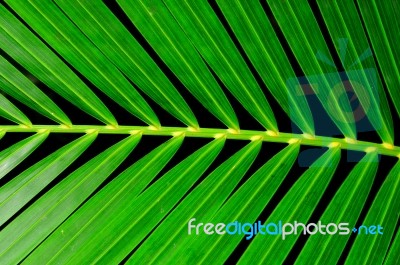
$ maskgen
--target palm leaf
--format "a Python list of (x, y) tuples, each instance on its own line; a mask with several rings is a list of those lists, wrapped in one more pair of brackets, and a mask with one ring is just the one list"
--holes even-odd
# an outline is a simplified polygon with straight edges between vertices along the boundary
[[(104, 105), (89, 88), (85, 85), (83, 81), (77, 77), (69, 67), (58, 57), (37, 37), (3, 6), (0, 6), (0, 20), (1, 26), (0, 30), (1, 38), (1, 46), (3, 50), (6, 50), (8, 55), (21, 65), (34, 76), (63, 97), (88, 113), (99, 119), (107, 124), (117, 124), (113, 116)], [(28, 100), (27, 96), (29, 93), (28, 87), (24, 87), (25, 93), (24, 99)], [(6, 73), (6, 71), (2, 71), (2, 80)], [(30, 102), (28, 105), (33, 106)]]
[[(374, 163), (377, 159), (376, 153), (368, 153), (356, 166), (347, 177), (345, 181), (332, 200), (320, 219), (325, 223), (328, 223), (334, 221), (339, 223), (343, 219), (345, 214), (350, 211), (354, 213), (348, 221), (354, 226), (358, 217), (358, 213), (360, 213), (373, 182), (373, 178), (377, 170), (378, 163)], [(331, 264), (336, 264), (340, 255), (344, 248), (347, 241), (350, 237), (349, 235), (338, 237), (327, 237), (323, 235), (317, 235), (308, 240), (296, 262), (300, 264), (316, 262), (323, 262)], [(320, 245), (324, 245), (323, 251), (317, 252), (314, 250)]]
[[(0, 264), (86, 264), (97, 263), (162, 264), (257, 263), (398, 264), (399, 241), (398, 225), (399, 215), (400, 155), (398, 128), (400, 109), (397, 18), (400, 14), (400, 4), (393, 1), (318, 1), (312, 4), (305, 0), (295, 1), (222, 0), (210, 1), (145, 0), (131, 1), (38, 0), (22, 1), (6, 0), (0, 7), (0, 107), (0, 145)], [(312, 223), (315, 219), (323, 223), (348, 223), (350, 227), (345, 235), (303, 235), (304, 231), (288, 235), (268, 235), (253, 231), (252, 224), (291, 223)], [(236, 234), (210, 232), (210, 223), (248, 223), (247, 228)], [(301, 151), (323, 148), (304, 171), (300, 166)], [(363, 234), (360, 225), (380, 227), (384, 232)], [(362, 122), (354, 107), (355, 97), (364, 116)], [(345, 150), (349, 160), (358, 153), (357, 165), (345, 160)], [(354, 97), (348, 97), (347, 79)], [(191, 229), (189, 222), (202, 225)], [(80, 137), (71, 141), (71, 135)]]
[(400, 233), (398, 231), (388, 254), (385, 260), (385, 263), (383, 264), (397, 264), (400, 260), (400, 258), (398, 254), (400, 250), (400, 239), (399, 241), (400, 235), (399, 237)]

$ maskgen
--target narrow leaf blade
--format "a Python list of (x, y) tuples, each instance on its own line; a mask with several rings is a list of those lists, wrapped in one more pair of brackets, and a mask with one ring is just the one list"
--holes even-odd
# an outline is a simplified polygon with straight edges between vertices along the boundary
[(54, 91), (81, 109), (99, 120), (111, 125), (117, 125), (115, 119), (110, 112), (92, 91), (39, 39), (28, 29), (11, 13), (2, 5), (0, 7), (0, 47), (5, 50), (9, 55), (26, 69)]
[(117, 1), (123, 10), (156, 52), (191, 93), (202, 103), (204, 107), (230, 128), (238, 130), (239, 126), (236, 115), (224, 93), (202, 59), (176, 21), (161, 1), (133, 1), (119, 0)]
[(28, 126), (28, 127), (32, 125), (30, 121), (22, 111), (21, 111), (11, 102), (2, 94), (0, 92), (0, 116), (1, 116), (5, 118), (18, 124)]
[(298, 90), (300, 93), (293, 93), (289, 90), (285, 89), (287, 80), (296, 76), (278, 38), (277, 37), (271, 24), (264, 12), (259, 1), (218, 0), (217, 3), (252, 63), (263, 80), (269, 90), (283, 109), (296, 125), (305, 133), (314, 135), (314, 124), (312, 114), (306, 101), (302, 90)]
[[(197, 219), (194, 224), (201, 222), (217, 224), (220, 223), (229, 223), (235, 220), (247, 222), (255, 221), (256, 217), (260, 214), (279, 186), (295, 161), (299, 148), (299, 144), (293, 144), (283, 150), (272, 158), (246, 181), (216, 212), (205, 215), (199, 214), (196, 215)], [(172, 242), (180, 242), (174, 248), (174, 254), (170, 255), (167, 251), (162, 252), (157, 261), (163, 263), (175, 261), (179, 261), (179, 263), (206, 263), (210, 260), (217, 264), (223, 264), (242, 239), (241, 235), (219, 235), (217, 234), (209, 235), (201, 234), (196, 236), (193, 230), (191, 235), (188, 235), (188, 224), (189, 218), (187, 218), (185, 226), (181, 232), (182, 236)], [(154, 248), (153, 251), (146, 252), (147, 258), (154, 258), (155, 253), (158, 248)]]
[(358, 0), (357, 3), (362, 17), (377, 60), (387, 87), (390, 96), (400, 118), (400, 90), (398, 89), (400, 86), (400, 65), (398, 59), (400, 55), (400, 41), (398, 37), (398, 29), (400, 25), (397, 18), (399, 13), (394, 12), (399, 9), (399, 3), (396, 1), (362, 1)]
[[(256, 141), (249, 144), (233, 155), (216, 169), (186, 197), (168, 217), (164, 220), (144, 243), (140, 247), (129, 260), (127, 264), (134, 264), (141, 262), (149, 264), (154, 262), (157, 263), (162, 263), (175, 261), (179, 263), (167, 249), (174, 249), (174, 253), (178, 252), (180, 247), (186, 246), (185, 241), (191, 236), (187, 234), (187, 224), (188, 220), (195, 217), (197, 221), (202, 220), (207, 220), (220, 208), (251, 165), (256, 157), (261, 147), (261, 141)], [(167, 258), (168, 261), (162, 260)]]
[(174, 116), (189, 126), (195, 128), (199, 128), (196, 118), (183, 98), (161, 70), (158, 66), (139, 43), (124, 26), (101, 1), (83, 1), (73, 2), (66, 0), (57, 0), (56, 2), (59, 6), (79, 28), (108, 58), (112, 62), (131, 80), (144, 92), (148, 95), (158, 104)]
[[(341, 81), (340, 76), (336, 70), (328, 48), (312, 11), (308, 2), (304, 0), (292, 1), (281, 1), (267, 0), (269, 6), (281, 29), (304, 73), (313, 91), (318, 98), (326, 112), (337, 127), (345, 136), (352, 139), (356, 139), (356, 133), (353, 114), (349, 101), (346, 96), (346, 92), (342, 86), (334, 86)], [(323, 55), (326, 59), (322, 62), (318, 61), (318, 55)], [(297, 82), (290, 86), (295, 94)]]
[(40, 161), (9, 181), (0, 188), (0, 225), (4, 224), (8, 219), (20, 209), (36, 195), (76, 159), (81, 155), (92, 142), (96, 138), (96, 134), (89, 134), (88, 136), (82, 137), (63, 147)]
[[(363, 158), (354, 168), (350, 173), (324, 212), (320, 219), (323, 224), (334, 223), (338, 224), (345, 222), (349, 224), (350, 228), (354, 227), (361, 212), (370, 190), (378, 167), (377, 154), (373, 152), (366, 154)], [(314, 235), (308, 239), (296, 261), (296, 264), (306, 264), (315, 262), (321, 264), (337, 264), (340, 257), (351, 234), (344, 235), (335, 235), (331, 236), (319, 234)], [(315, 251), (318, 247), (319, 251)]]
[[(105, 225), (101, 226), (90, 226), (95, 229), (88, 241), (81, 242), (75, 240), (66, 246), (60, 246), (50, 245), (46, 248), (42, 249), (38, 254), (34, 253), (26, 260), (30, 262), (39, 261), (44, 261), (50, 264), (62, 262), (81, 263), (99, 262), (114, 263), (120, 262), (131, 249), (132, 245), (137, 244), (169, 211), (181, 198), (211, 163), (219, 152), (223, 145), (225, 139), (219, 139), (210, 143), (187, 158), (168, 172), (160, 179), (143, 192), (139, 197), (130, 202), (120, 203), (125, 208), (114, 216), (108, 216)], [(75, 252), (71, 252), (69, 248), (79, 246)], [(135, 216), (134, 220), (131, 218)]]
[[(183, 140), (183, 136), (175, 137), (154, 150), (128, 168), (94, 196), (61, 225), (53, 234), (34, 251), (32, 259), (39, 258), (47, 253), (51, 254), (44, 259), (50, 259), (52, 254), (57, 255), (71, 249), (71, 243), (78, 245), (84, 244), (86, 241), (90, 241), (92, 236), (100, 229), (108, 224), (112, 219), (123, 211), (131, 202), (135, 200), (138, 196), (172, 157), (181, 145)], [(68, 257), (61, 256), (65, 259)]]
[(49, 134), (47, 130), (46, 132), (42, 132), (34, 135), (23, 140), (19, 142), (0, 152), (0, 179), (3, 177), (20, 163), (34, 151), (38, 146), (42, 144)]
[[(86, 163), (68, 176), (41, 197), (4, 229), (0, 235), (1, 241), (1, 247), (0, 262), (4, 264), (9, 264), (18, 263), (38, 245), (80, 205), (123, 161), (137, 144), (140, 140), (140, 135), (130, 136), (109, 148)], [(30, 264), (29, 258), (23, 262)]]
[(32, 109), (57, 122), (61, 124), (71, 125), (71, 122), (64, 112), (47, 96), (26, 77), (10, 63), (4, 58), (0, 55), (0, 69), (2, 70), (0, 73), (0, 89), (6, 93), (10, 96), (16, 99)]
[(386, 265), (395, 265), (400, 263), (400, 254), (399, 256), (400, 250), (400, 230), (398, 230), (398, 231), (387, 256), (384, 263)]
[[(371, 123), (382, 139), (385, 143), (393, 144), (394, 136), (393, 122), (388, 103), (371, 51), (354, 2), (350, 1), (331, 2), (317, 1), (332, 39), (334, 40), (336, 50), (339, 53), (345, 49), (346, 56), (341, 60), (352, 88), (344, 88), (347, 90), (354, 91), (363, 109), (363, 112), (356, 110), (354, 111), (355, 119), (360, 120), (363, 116), (367, 116)], [(365, 58), (361, 56), (367, 52), (371, 55)], [(343, 36), (349, 36), (344, 40)], [(346, 13), (341, 11), (346, 9)]]
[(278, 132), (278, 128), (276, 122), (274, 114), (262, 91), (244, 60), (216, 15), (207, 1), (189, 1), (165, 0), (163, 1), (188, 37), (207, 63), (219, 77), (229, 90), (250, 114), (265, 128), (274, 132)]
[(359, 264), (381, 264), (389, 247), (389, 244), (393, 234), (394, 234), (396, 225), (399, 219), (400, 199), (400, 162), (397, 162), (386, 178), (371, 206), (363, 222), (366, 225), (380, 225), (383, 229), (383, 235), (378, 234), (374, 235), (358, 234), (354, 243), (346, 260), (346, 264), (354, 264), (355, 261)]
[[(306, 223), (310, 217), (323, 193), (328, 185), (335, 171), (340, 159), (340, 148), (336, 147), (332, 147), (313, 163), (310, 167), (291, 188), (268, 218), (265, 223), (278, 223), (279, 220), (283, 223), (296, 221)], [(261, 263), (269, 260), (273, 260), (280, 265), (283, 262), (299, 236), (299, 235), (292, 234), (284, 238), (284, 234), (270, 235), (262, 235), (259, 232), (239, 260), (239, 264), (245, 264), (257, 262)]]
[(145, 122), (156, 127), (160, 127), (158, 119), (153, 111), (144, 99), (122, 74), (82, 33), (64, 14), (52, 1), (46, 0), (24, 2), (6, 1), (15, 12), (20, 16), (47, 42), (62, 56), (83, 75), (89, 79), (92, 83), (125, 109)]

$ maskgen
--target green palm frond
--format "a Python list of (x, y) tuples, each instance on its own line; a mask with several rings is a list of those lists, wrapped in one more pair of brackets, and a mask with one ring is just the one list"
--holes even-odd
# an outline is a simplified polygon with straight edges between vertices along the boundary
[[(220, 264), (234, 262), (241, 264), (281, 264), (287, 262), (298, 264), (399, 264), (400, 169), (399, 124), (400, 112), (400, 48), (399, 27), (400, 3), (393, 1), (364, 1), (196, 0), (33, 0), (25, 1), (5, 0), (0, 7), (0, 145), (0, 264), (116, 264), (123, 262), (130, 264)], [(350, 233), (305, 235), (301, 232), (285, 236), (242, 233), (236, 234), (206, 234), (206, 223), (318, 223), (348, 223)], [(383, 234), (357, 234), (350, 229), (362, 225), (383, 227)], [(302, 152), (321, 150), (303, 169), (301, 165)], [(203, 224), (200, 234), (190, 233), (190, 220)], [(346, 162), (346, 158), (358, 155), (357, 163)], [(366, 124), (371, 127), (367, 132), (360, 130)], [(354, 110), (354, 97), (360, 105)], [(359, 124), (361, 114), (364, 125)]]

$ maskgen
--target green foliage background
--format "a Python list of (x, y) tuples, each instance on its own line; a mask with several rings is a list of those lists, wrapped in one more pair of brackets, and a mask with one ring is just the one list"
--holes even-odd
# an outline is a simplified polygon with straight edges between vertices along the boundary
[[(309, 264), (399, 264), (400, 164), (399, 130), (400, 102), (400, 48), (399, 27), (400, 4), (396, 1), (216, 0), (123, 0), (111, 1), (89, 0), (5, 0), (0, 7), (0, 105), (2, 148), (0, 152), (0, 264), (114, 264), (122, 262), (137, 264), (217, 264), (236, 262), (243, 264), (280, 264), (284, 263)], [(196, 217), (196, 223), (262, 222), (309, 222), (320, 219), (323, 223), (349, 222), (350, 226), (379, 224), (384, 227), (384, 235), (306, 236), (293, 234), (284, 241), (278, 236), (257, 235), (248, 242), (243, 235), (187, 235), (187, 221)], [(286, 82), (296, 76), (320, 76), (320, 85), (310, 87), (341, 136), (319, 135), (312, 112), (300, 84), (295, 82), (293, 91)], [(351, 86), (374, 131), (360, 134), (344, 86), (334, 86), (341, 70), (366, 86)], [(324, 152), (308, 169), (297, 166), (298, 153), (310, 147), (323, 147)], [(347, 150), (364, 154), (357, 164), (346, 162), (342, 155)], [(377, 83), (371, 84), (365, 71), (353, 71), (373, 68), (377, 73)], [(301, 133), (292, 133), (290, 123), (294, 123)]]

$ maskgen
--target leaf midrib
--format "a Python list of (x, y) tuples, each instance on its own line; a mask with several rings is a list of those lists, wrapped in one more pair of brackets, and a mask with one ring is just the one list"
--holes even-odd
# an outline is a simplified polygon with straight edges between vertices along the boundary
[(338, 143), (341, 149), (362, 152), (369, 152), (374, 151), (381, 155), (396, 157), (400, 158), (400, 146), (393, 146), (385, 144), (365, 141), (351, 140), (344, 138), (317, 136), (314, 137), (306, 134), (301, 134), (281, 132), (275, 134), (268, 131), (244, 130), (237, 131), (229, 129), (213, 128), (202, 128), (196, 129), (189, 127), (164, 127), (156, 128), (153, 126), (117, 126), (119, 127), (100, 125), (73, 125), (69, 127), (62, 125), (33, 125), (29, 127), (24, 125), (0, 125), (0, 133), (36, 133), (47, 129), (51, 133), (78, 133), (83, 134), (89, 132), (95, 131), (100, 134), (135, 134), (139, 132), (143, 135), (162, 136), (172, 136), (182, 134), (186, 137), (205, 138), (214, 138), (224, 136), (228, 139), (235, 140), (253, 140), (259, 138), (264, 142), (283, 143), (287, 143), (297, 141), (302, 145), (320, 147), (329, 147), (334, 143)]

